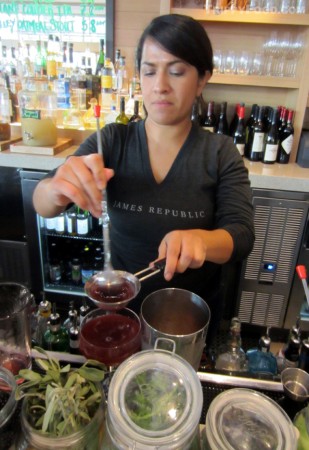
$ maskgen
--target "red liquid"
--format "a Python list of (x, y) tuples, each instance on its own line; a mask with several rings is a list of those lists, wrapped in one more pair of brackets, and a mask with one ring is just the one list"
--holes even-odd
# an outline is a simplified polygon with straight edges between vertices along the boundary
[(83, 324), (81, 331), (80, 344), (80, 351), (87, 359), (95, 359), (108, 365), (114, 365), (119, 364), (134, 353), (140, 350), (141, 341), (140, 330), (140, 324), (131, 318), (120, 314), (109, 314), (96, 317)]
[(119, 285), (115, 286), (102, 285), (98, 284), (94, 284), (89, 290), (89, 294), (90, 298), (100, 302), (113, 303), (121, 302), (127, 300), (129, 300), (134, 297), (135, 293), (135, 289), (133, 284), (128, 281), (123, 279)]
[(19, 370), (23, 369), (30, 368), (30, 358), (25, 357), (22, 355), (16, 355), (18, 354), (9, 356), (1, 361), (0, 365), (4, 367), (14, 374), (12, 375), (18, 375), (19, 371)]

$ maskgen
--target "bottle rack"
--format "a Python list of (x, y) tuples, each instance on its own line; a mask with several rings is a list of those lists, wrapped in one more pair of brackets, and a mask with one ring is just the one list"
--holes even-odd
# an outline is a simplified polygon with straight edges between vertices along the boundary
[(204, 94), (205, 101), (213, 100), (218, 104), (228, 98), (230, 103), (234, 104), (243, 101), (249, 111), (253, 103), (265, 104), (275, 107), (283, 103), (295, 111), (294, 128), (294, 143), (289, 162), (295, 162), (308, 99), (309, 85), (309, 79), (304, 68), (309, 66), (309, 14), (287, 14), (261, 11), (225, 10), (217, 11), (213, 10), (207, 11), (202, 3), (198, 4), (193, 0), (183, 2), (184, 6), (177, 6), (183, 3), (170, 0), (160, 0), (160, 14), (167, 14), (171, 13), (187, 15), (201, 22), (205, 28), (214, 47), (219, 47), (238, 50), (243, 48), (245, 42), (246, 48), (249, 52), (254, 50), (258, 42), (263, 43), (274, 30), (280, 33), (291, 32), (293, 36), (302, 34), (304, 42), (302, 54), (297, 64), (297, 73), (295, 78), (271, 76), (245, 76), (230, 74), (214, 74), (206, 87)]

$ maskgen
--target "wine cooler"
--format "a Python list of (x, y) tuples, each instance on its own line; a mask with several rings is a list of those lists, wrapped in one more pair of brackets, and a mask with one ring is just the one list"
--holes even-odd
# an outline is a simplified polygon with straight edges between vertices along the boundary
[[(240, 280), (238, 288), (236, 313), (242, 322), (275, 327), (288, 327), (287, 310), (292, 311), (290, 296), (297, 281), (295, 277), (295, 268), (298, 263), (302, 248), (306, 245), (306, 230), (308, 226), (309, 194), (302, 193), (253, 189), (254, 218), (256, 238), (253, 250), (242, 266)], [(294, 310), (294, 317), (288, 319), (293, 321), (300, 312), (302, 295), (297, 306)]]

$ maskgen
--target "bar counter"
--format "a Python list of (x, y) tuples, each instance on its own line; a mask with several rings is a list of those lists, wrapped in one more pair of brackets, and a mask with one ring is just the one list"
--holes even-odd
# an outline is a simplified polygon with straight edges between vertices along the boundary
[[(276, 164), (278, 163), (266, 165), (261, 162), (251, 162), (245, 158), (245, 164), (249, 171), (249, 176), (252, 188), (258, 188), (309, 193), (309, 168), (303, 168), (295, 163), (291, 163), (284, 165)], [(49, 171), (56, 168), (64, 162), (66, 158), (76, 150), (78, 146), (78, 141), (73, 135), (73, 145), (65, 150), (53, 156), (30, 154), (13, 153), (8, 150), (0, 151), (0, 166), (43, 171)], [(93, 130), (85, 130), (77, 137), (82, 137), (81, 141), (94, 132)], [(78, 130), (68, 130), (71, 132)]]

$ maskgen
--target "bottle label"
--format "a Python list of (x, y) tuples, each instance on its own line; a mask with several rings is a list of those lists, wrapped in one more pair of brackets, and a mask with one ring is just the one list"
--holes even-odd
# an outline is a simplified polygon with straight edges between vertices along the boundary
[(64, 233), (65, 229), (65, 219), (64, 215), (60, 215), (56, 217), (56, 224), (55, 228), (56, 232), (60, 233)]
[(49, 230), (54, 230), (55, 228), (55, 218), (47, 218), (45, 219), (46, 229)]
[(244, 156), (245, 144), (237, 143), (236, 146), (241, 156)]
[(207, 130), (211, 132), (214, 132), (214, 127), (210, 127), (204, 126), (202, 128), (205, 130)]
[(294, 135), (292, 134), (289, 136), (281, 142), (281, 145), (285, 152), (289, 155), (291, 153), (293, 145), (294, 137)]
[(258, 153), (263, 151), (264, 135), (264, 133), (262, 132), (255, 132), (254, 135), (252, 147), (252, 152), (254, 152)]
[(24, 108), (22, 108), (22, 116), (20, 117), (25, 118), (37, 119), (40, 120), (41, 118), (41, 111), (39, 110), (31, 110)]
[(89, 231), (89, 226), (88, 217), (84, 217), (86, 218), (78, 219), (77, 220), (77, 234), (82, 235), (84, 235), (88, 233)]
[(101, 80), (102, 85), (102, 89), (112, 89), (112, 84), (113, 86), (112, 80), (112, 76), (110, 75), (102, 75)]
[(264, 159), (265, 161), (269, 161), (271, 162), (276, 161), (278, 150), (278, 144), (266, 144), (265, 151)]

